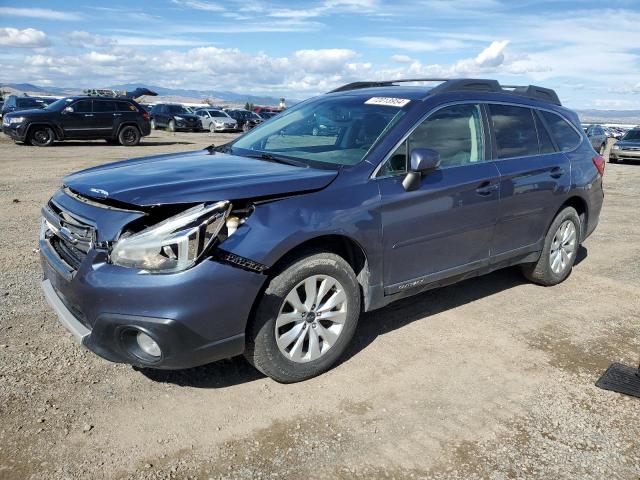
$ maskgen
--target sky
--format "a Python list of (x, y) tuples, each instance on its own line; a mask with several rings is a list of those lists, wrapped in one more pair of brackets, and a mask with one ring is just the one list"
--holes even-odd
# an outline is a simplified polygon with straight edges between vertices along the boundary
[(130, 83), (190, 89), (228, 91), (302, 99), (353, 81), (424, 77), (455, 77), (494, 78), (505, 84), (536, 84), (556, 89), (563, 103), (573, 108), (620, 109), (640, 109), (640, 0), (579, 1), (476, 0), (460, 1), (430, 0), (336, 0), (298, 1), (226, 0), (46, 1), (0, 0), (0, 84), (26, 82), (46, 86), (94, 88)]

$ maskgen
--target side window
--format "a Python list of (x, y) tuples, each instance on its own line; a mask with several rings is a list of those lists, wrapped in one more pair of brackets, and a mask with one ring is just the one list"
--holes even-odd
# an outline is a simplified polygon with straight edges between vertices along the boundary
[(490, 104), (489, 108), (496, 141), (497, 153), (499, 159), (534, 155), (538, 155), (538, 140), (532, 110), (524, 107), (506, 105)]
[(561, 151), (568, 151), (574, 149), (580, 142), (581, 137), (569, 123), (558, 115), (547, 111), (542, 111), (541, 113), (547, 124), (554, 139)]
[(92, 113), (92, 101), (90, 100), (81, 100), (71, 105), (74, 110), (74, 112), (79, 113)]
[(120, 101), (114, 103), (116, 103), (116, 111), (121, 112), (133, 112), (137, 111), (136, 107), (132, 104), (128, 102)]
[(94, 100), (93, 106), (95, 114), (96, 113), (101, 113), (114, 112), (115, 110), (115, 102), (111, 101), (98, 101)]
[(534, 113), (535, 124), (538, 135), (539, 145), (539, 153), (542, 154), (551, 153), (555, 152), (555, 148), (551, 139), (550, 135), (540, 118), (539, 113)]
[(435, 150), (439, 153), (441, 161), (441, 168), (446, 168), (472, 164), (484, 161), (484, 136), (481, 109), (478, 104), (462, 104), (445, 107), (435, 112), (420, 124), (410, 135), (392, 154), (380, 170), (379, 176), (391, 175), (406, 172), (407, 170), (408, 157), (413, 149), (420, 148), (427, 148)]

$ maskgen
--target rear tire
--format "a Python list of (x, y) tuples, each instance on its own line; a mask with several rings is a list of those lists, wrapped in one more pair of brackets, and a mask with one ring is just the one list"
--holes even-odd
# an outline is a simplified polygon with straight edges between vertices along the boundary
[(118, 136), (118, 140), (121, 145), (126, 146), (136, 146), (139, 144), (141, 137), (139, 130), (133, 126), (129, 125), (123, 127), (120, 131)]
[(30, 131), (28, 137), (28, 143), (34, 146), (40, 147), (44, 147), (51, 146), (55, 139), (54, 131), (50, 128), (45, 126), (34, 126)]
[(540, 258), (536, 263), (522, 265), (522, 271), (526, 278), (535, 283), (545, 286), (551, 286), (562, 282), (570, 275), (580, 244), (581, 221), (575, 209), (571, 207), (565, 207), (556, 217), (549, 228), (545, 238), (544, 245)]
[(270, 281), (247, 328), (247, 342), (244, 354), (248, 361), (264, 374), (281, 383), (293, 383), (317, 376), (332, 367), (345, 351), (355, 331), (360, 313), (360, 290), (355, 274), (349, 264), (340, 256), (330, 253), (315, 251), (293, 260), (284, 266)]

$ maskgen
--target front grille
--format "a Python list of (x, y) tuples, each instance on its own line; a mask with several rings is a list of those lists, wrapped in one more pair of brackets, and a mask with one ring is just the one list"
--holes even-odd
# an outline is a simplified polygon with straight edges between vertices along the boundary
[(54, 236), (49, 239), (51, 245), (61, 259), (65, 261), (72, 268), (77, 271), (82, 263), (87, 254), (79, 250), (56, 236)]
[(82, 219), (76, 215), (66, 211), (59, 205), (51, 200), (42, 210), (45, 223), (43, 230), (43, 240), (47, 241), (50, 246), (62, 260), (74, 270), (77, 271), (95, 242), (95, 228), (87, 221)]

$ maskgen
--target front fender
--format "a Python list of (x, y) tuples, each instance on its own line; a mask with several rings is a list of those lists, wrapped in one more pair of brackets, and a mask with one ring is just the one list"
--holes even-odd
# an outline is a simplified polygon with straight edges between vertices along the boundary
[(271, 267), (293, 249), (310, 240), (328, 235), (338, 235), (351, 239), (363, 249), (368, 262), (372, 284), (382, 280), (382, 232), (380, 216), (378, 209), (379, 197), (377, 186), (373, 182), (351, 185), (337, 180), (331, 186), (320, 191), (291, 197), (256, 205), (255, 211), (235, 233), (220, 245), (222, 249)]

